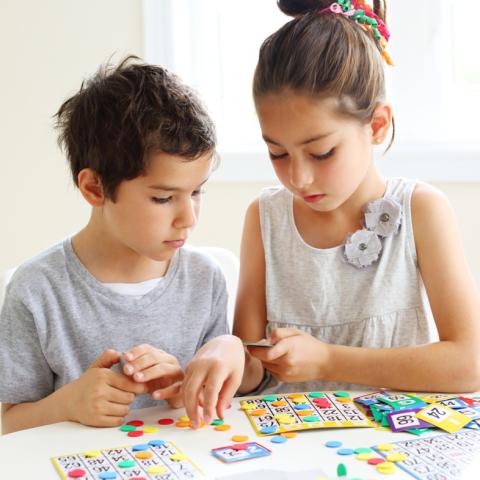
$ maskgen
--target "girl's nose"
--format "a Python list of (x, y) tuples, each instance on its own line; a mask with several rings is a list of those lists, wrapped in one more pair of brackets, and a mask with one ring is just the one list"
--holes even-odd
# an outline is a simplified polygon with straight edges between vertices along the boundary
[(311, 168), (307, 163), (300, 159), (296, 159), (292, 158), (290, 162), (289, 176), (291, 185), (296, 189), (300, 191), (306, 191), (313, 182), (314, 178)]

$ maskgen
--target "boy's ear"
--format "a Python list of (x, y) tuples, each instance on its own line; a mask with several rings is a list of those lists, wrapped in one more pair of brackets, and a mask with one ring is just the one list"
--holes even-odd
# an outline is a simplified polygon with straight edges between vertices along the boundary
[(78, 187), (83, 196), (88, 203), (93, 207), (99, 207), (103, 205), (105, 201), (105, 197), (101, 180), (97, 173), (93, 169), (89, 168), (85, 168), (80, 171), (77, 178), (78, 183)]
[(375, 108), (372, 118), (370, 122), (372, 139), (372, 144), (380, 144), (384, 141), (387, 136), (389, 131), (392, 124), (392, 120), (393, 116), (391, 105), (387, 103), (379, 103)]

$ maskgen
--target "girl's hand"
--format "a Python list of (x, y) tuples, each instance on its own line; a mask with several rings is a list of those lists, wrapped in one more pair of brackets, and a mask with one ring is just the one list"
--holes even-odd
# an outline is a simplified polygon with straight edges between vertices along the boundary
[[(223, 418), (225, 409), (230, 403), (242, 380), (245, 360), (245, 353), (242, 342), (238, 337), (231, 335), (222, 335), (211, 340), (200, 349), (187, 366), (185, 379), (182, 386), (183, 396), (186, 411), (192, 423), (193, 428), (197, 428), (203, 418), (206, 424), (210, 424), (214, 418), (214, 410), (219, 418)], [(200, 408), (203, 407), (203, 416)]]
[(135, 382), (146, 384), (148, 391), (155, 400), (167, 400), (173, 408), (177, 408), (181, 406), (180, 390), (182, 381), (184, 377), (184, 373), (176, 357), (147, 344), (143, 344), (132, 348), (124, 354), (125, 365), (123, 367), (123, 373), (132, 377)]
[(256, 358), (262, 361), (263, 366), (273, 374), (278, 379), (285, 382), (300, 382), (324, 379), (329, 365), (329, 357), (328, 346), (310, 335), (296, 329), (290, 328), (279, 328), (273, 330), (270, 341), (274, 346), (269, 348), (261, 347), (248, 347), (249, 352)]
[(111, 427), (121, 425), (129, 412), (131, 404), (137, 395), (146, 393), (146, 385), (139, 384), (123, 374), (112, 371), (111, 366), (119, 362), (120, 354), (113, 350), (106, 350), (77, 380), (65, 386), (65, 390), (67, 401), (63, 401), (67, 419), (87, 425), (101, 427)]

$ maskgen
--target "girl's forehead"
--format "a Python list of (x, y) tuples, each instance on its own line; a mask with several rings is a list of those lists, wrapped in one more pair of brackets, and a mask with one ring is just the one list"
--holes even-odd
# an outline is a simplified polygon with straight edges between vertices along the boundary
[(341, 117), (338, 112), (339, 101), (333, 97), (317, 97), (288, 90), (282, 90), (284, 91), (268, 94), (256, 101), (258, 116), (263, 117), (285, 115), (308, 118), (317, 119), (334, 123), (340, 121)]

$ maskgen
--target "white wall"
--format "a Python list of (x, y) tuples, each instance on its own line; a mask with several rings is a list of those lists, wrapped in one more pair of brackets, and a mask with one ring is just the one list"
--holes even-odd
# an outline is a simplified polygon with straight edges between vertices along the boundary
[(89, 214), (84, 202), (76, 192), (68, 175), (65, 159), (56, 145), (52, 116), (67, 97), (79, 89), (82, 79), (92, 73), (116, 51), (116, 59), (130, 53), (143, 56), (141, 1), (131, 0), (1, 0), (0, 31), (1, 70), (0, 79), (0, 144), (2, 148), (0, 156), (0, 208), (1, 228), (0, 271), (14, 265), (80, 227), (87, 219)]
[[(56, 145), (52, 116), (63, 100), (78, 89), (82, 79), (95, 71), (98, 66), (116, 52), (116, 59), (130, 52), (142, 56), (142, 8), (140, 0), (45, 0), (41, 2), (22, 0), (1, 0), (2, 12), (0, 20), (0, 44), (2, 65), (0, 79), (0, 103), (2, 110), (0, 121), (1, 156), (0, 185), (1, 244), (0, 255), (0, 271), (17, 264), (84, 225), (90, 212), (70, 181), (64, 158)], [(248, 204), (266, 183), (260, 182), (213, 182), (208, 186), (200, 223), (192, 238), (193, 243), (224, 246), (238, 253), (244, 212)], [(477, 209), (480, 204), (480, 185), (476, 183), (442, 183), (436, 185), (447, 194), (456, 210), (465, 242), (468, 258), (476, 279), (480, 284), (480, 250), (477, 246), (480, 235), (480, 216)]]

